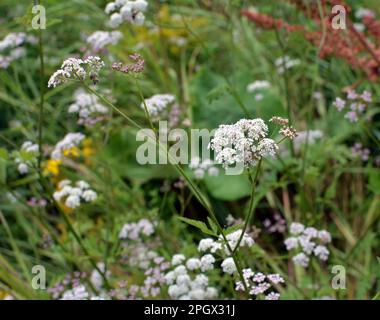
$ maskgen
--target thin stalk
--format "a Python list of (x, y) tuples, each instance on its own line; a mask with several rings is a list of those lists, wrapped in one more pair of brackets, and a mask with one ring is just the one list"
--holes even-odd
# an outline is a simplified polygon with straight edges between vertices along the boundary
[[(227, 239), (223, 229), (218, 220), (216, 216), (212, 207), (199, 188), (190, 178), (179, 164), (174, 164), (176, 168), (184, 178), (191, 187), (190, 188), (196, 196), (201, 202), (201, 204), (205, 207), (214, 223), (216, 224), (217, 228), (223, 239), (233, 259), (238, 272), (240, 278), (242, 282), (246, 292), (249, 296), (249, 290), (245, 282), (245, 281), (239, 259), (238, 260), (236, 253), (232, 249)], [(140, 86), (137, 86), (139, 94), (145, 106), (145, 100), (142, 92)], [(171, 159), (171, 156), (167, 148), (164, 149), (167, 155), (168, 159)], [(151, 120), (148, 121), (152, 124), (154, 132), (156, 132)], [(159, 141), (156, 141), (160, 147), (162, 147)], [(150, 114), (148, 112), (147, 115), (150, 118)], [(169, 162), (170, 163), (176, 163), (174, 162)]]
[(53, 193), (50, 187), (45, 178), (41, 174), (42, 180), (42, 186), (47, 192), (48, 193), (50, 202), (53, 203), (59, 212), (61, 216), (63, 216), (65, 222), (69, 229), (69, 230), (73, 235), (80, 248), (89, 259), (89, 261), (92, 266), (102, 277), (106, 288), (110, 288), (107, 278), (104, 272), (102, 272), (90, 255), (82, 240), (76, 231), (74, 227), (68, 218), (66, 214), (61, 208), (59, 204), (53, 197)]
[(379, 149), (380, 147), (380, 143), (379, 141), (372, 133), (367, 127), (365, 124), (361, 124), (361, 126), (367, 134), (371, 139), (376, 144)]
[[(242, 272), (242, 268), (239, 260), (236, 254), (232, 249), (227, 239), (223, 229), (218, 220), (209, 201), (203, 194), (199, 188), (186, 173), (180, 165), (175, 163), (166, 147), (165, 151), (167, 154), (169, 159), (169, 163), (173, 164), (174, 166), (181, 176), (183, 176), (187, 183), (190, 189), (199, 201), (205, 208), (213, 221), (216, 224), (218, 231), (221, 235), (234, 261), (237, 271), (245, 289), (248, 296), (249, 294), (249, 290), (246, 283)], [(123, 117), (132, 125), (139, 129), (143, 129), (140, 125), (133, 120), (106, 98), (91, 88), (83, 81), (81, 81), (84, 87), (92, 93), (117, 112)], [(153, 137), (149, 136), (147, 137), (151, 139), (161, 148), (164, 148), (157, 140), (156, 136)], [(145, 100), (139, 86), (138, 85), (139, 94), (142, 99)]]
[(248, 172), (250, 180), (251, 180), (251, 194), (250, 199), (247, 216), (245, 220), (244, 226), (241, 234), (235, 248), (233, 249), (235, 253), (238, 249), (246, 231), (248, 227), (248, 225), (252, 218), (254, 210), (254, 205), (255, 193), (258, 179), (260, 170), (261, 169), (262, 159), (260, 159), (256, 170), (255, 176), (252, 178), (250, 171)]
[[(45, 90), (44, 75), (45, 71), (44, 64), (44, 52), (42, 32), (42, 28), (39, 28), (38, 34), (39, 50), (40, 73), (40, 100), (39, 109), (38, 132), (38, 144), (39, 148), (38, 163), (38, 170), (41, 170), (42, 156), (42, 150), (43, 128), (43, 116), (45, 97)], [(34, 3), (39, 4), (38, 0)]]
[(145, 99), (142, 93), (142, 91), (139, 83), (137, 77), (135, 80), (136, 87), (137, 86), (140, 97), (140, 98), (142, 101), (142, 105), (143, 105), (146, 117), (148, 120), (150, 126), (154, 133), (157, 135), (157, 132), (154, 126), (151, 118), (150, 115)]
[[(291, 101), (289, 91), (290, 93), (289, 81), (287, 69), (285, 63), (286, 50), (284, 45), (282, 41), (277, 28), (274, 29), (277, 40), (277, 41), (281, 49), (283, 58), (283, 62), (282, 66), (283, 70), (283, 78), (285, 94), (286, 101), (287, 117), (289, 121), (289, 126), (292, 126), (293, 121), (292, 120), (292, 114)], [(290, 146), (290, 150), (293, 157), (295, 154), (294, 146), (292, 141), (289, 142)]]

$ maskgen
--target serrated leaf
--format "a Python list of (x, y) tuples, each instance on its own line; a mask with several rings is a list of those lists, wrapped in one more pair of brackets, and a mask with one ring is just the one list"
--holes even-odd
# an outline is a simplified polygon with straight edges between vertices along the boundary
[(210, 230), (204, 222), (196, 220), (183, 217), (178, 217), (180, 220), (200, 230), (204, 233), (213, 236), (218, 236), (211, 230)]

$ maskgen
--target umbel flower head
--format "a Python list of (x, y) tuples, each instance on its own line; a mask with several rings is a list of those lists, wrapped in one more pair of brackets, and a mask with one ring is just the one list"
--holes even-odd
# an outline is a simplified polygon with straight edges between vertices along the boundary
[(55, 72), (50, 78), (48, 82), (48, 87), (55, 87), (66, 82), (70, 79), (75, 79), (84, 80), (88, 77), (95, 83), (97, 83), (98, 75), (99, 71), (104, 67), (104, 62), (99, 57), (95, 56), (88, 56), (85, 60), (74, 58), (69, 58), (64, 61), (60, 69)]
[(170, 105), (171, 106), (175, 101), (175, 97), (171, 94), (157, 94), (147, 99), (141, 104), (141, 108), (144, 109), (146, 105), (146, 107), (149, 114), (152, 118), (153, 122), (154, 121), (160, 120), (163, 116), (164, 117)]
[(216, 162), (221, 164), (225, 167), (236, 164), (241, 163), (247, 168), (256, 165), (261, 158), (269, 156), (275, 156), (278, 146), (274, 140), (267, 138), (268, 132), (268, 127), (262, 119), (243, 119), (232, 125), (220, 125), (210, 143), (209, 148), (215, 151), (216, 157), (215, 155)]
[(84, 181), (77, 181), (73, 187), (71, 180), (63, 180), (58, 184), (59, 190), (54, 192), (53, 196), (56, 201), (61, 201), (65, 198), (64, 203), (67, 207), (72, 209), (76, 208), (80, 206), (82, 201), (89, 202), (94, 202), (97, 198), (97, 194), (94, 190), (90, 189), (90, 187), (88, 183)]
[(147, 10), (148, 4), (145, 0), (116, 0), (116, 1), (108, 3), (105, 9), (105, 13), (110, 14), (110, 19), (109, 24), (112, 28), (116, 28), (125, 21), (126, 21), (132, 24), (141, 25), (145, 22), (145, 17), (144, 12)]

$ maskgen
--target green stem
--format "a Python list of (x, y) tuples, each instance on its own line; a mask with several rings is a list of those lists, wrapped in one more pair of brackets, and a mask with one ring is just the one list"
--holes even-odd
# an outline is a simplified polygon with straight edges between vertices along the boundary
[(254, 203), (256, 187), (262, 163), (262, 159), (260, 159), (258, 164), (254, 178), (251, 177), (250, 171), (249, 170), (249, 175), (251, 182), (251, 193), (247, 216), (245, 220), (244, 226), (241, 234), (235, 248), (233, 249), (235, 253), (238, 249), (250, 222), (252, 218), (254, 210)]
[[(101, 271), (89, 253), (82, 241), (80, 237), (76, 231), (74, 227), (66, 215), (61, 208), (58, 202), (54, 199), (53, 194), (52, 188), (51, 187), (44, 176), (40, 174), (42, 188), (45, 189), (49, 197), (49, 201), (56, 207), (59, 212), (63, 217), (65, 222), (69, 229), (69, 230), (73, 235), (79, 246), (84, 253), (89, 259), (90, 263), (95, 270), (102, 276), (104, 283), (104, 284), (107, 289), (110, 288), (108, 281), (104, 272)], [(92, 289), (94, 290), (93, 286)]]
[[(199, 188), (186, 173), (182, 167), (174, 161), (166, 147), (164, 151), (168, 154), (169, 163), (173, 164), (176, 169), (179, 173), (186, 181), (190, 189), (198, 200), (205, 208), (213, 221), (216, 224), (218, 231), (221, 235), (226, 245), (229, 252), (230, 252), (235, 264), (240, 278), (244, 286), (247, 295), (249, 295), (249, 290), (243, 276), (242, 269), (240, 262), (236, 254), (232, 249), (227, 239), (223, 229), (218, 220), (208, 199), (203, 194)], [(106, 104), (116, 111), (123, 117), (132, 125), (139, 129), (142, 129), (142, 127), (129, 117), (125, 113), (115, 106), (114, 107), (113, 103), (91, 88), (83, 81), (81, 82), (87, 90), (94, 94)], [(148, 138), (152, 139), (154, 143), (158, 143), (159, 148), (164, 148), (158, 140), (156, 136), (152, 137), (149, 136)], [(138, 86), (139, 94), (142, 100), (145, 101), (143, 94), (140, 89), (140, 86)], [(149, 113), (146, 115), (150, 116)]]
[(372, 133), (367, 127), (366, 125), (362, 123), (361, 126), (367, 134), (371, 139), (376, 144), (379, 149), (380, 147), (380, 143), (379, 141)]
[[(39, 148), (38, 163), (38, 170), (40, 170), (41, 172), (42, 154), (42, 147), (43, 115), (45, 97), (44, 68), (44, 52), (43, 45), (42, 30), (40, 27), (38, 32), (39, 50), (40, 72), (40, 102), (39, 109), (38, 132), (38, 144)], [(34, 3), (39, 4), (38, 0)]]
[(151, 118), (150, 115), (145, 99), (142, 93), (142, 91), (139, 83), (137, 77), (135, 80), (136, 87), (137, 85), (139, 96), (140, 94), (140, 99), (142, 100), (142, 104), (144, 108), (146, 117), (148, 120), (150, 126), (154, 133), (157, 135), (157, 132), (154, 126)]
[[(292, 114), (291, 101), (289, 91), (290, 93), (289, 81), (287, 69), (285, 63), (286, 50), (279, 33), (277, 28), (274, 29), (277, 40), (282, 52), (283, 62), (282, 66), (283, 70), (283, 78), (285, 94), (286, 101), (287, 117), (289, 121), (289, 126), (292, 126)], [(295, 153), (293, 142), (290, 139), (289, 143), (292, 156), (294, 157)]]

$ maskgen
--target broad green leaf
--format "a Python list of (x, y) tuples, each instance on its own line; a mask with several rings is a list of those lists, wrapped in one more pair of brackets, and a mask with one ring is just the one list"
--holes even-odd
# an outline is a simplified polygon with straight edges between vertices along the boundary
[(245, 174), (237, 175), (227, 175), (221, 174), (215, 177), (211, 177), (207, 176), (204, 180), (207, 188), (211, 195), (215, 198), (221, 200), (232, 201), (240, 199), (250, 195), (251, 188), (249, 180)]

